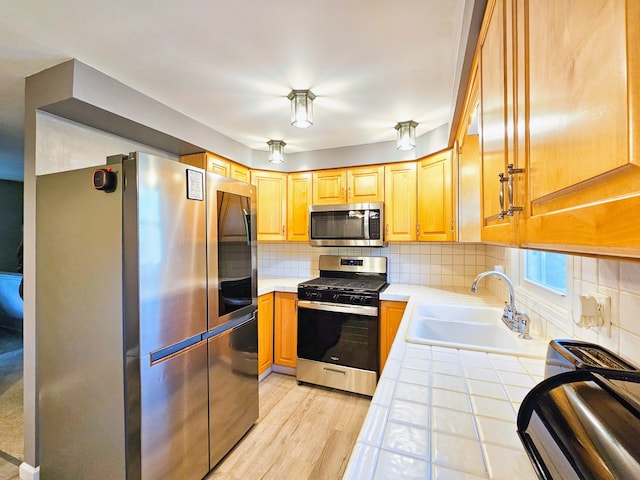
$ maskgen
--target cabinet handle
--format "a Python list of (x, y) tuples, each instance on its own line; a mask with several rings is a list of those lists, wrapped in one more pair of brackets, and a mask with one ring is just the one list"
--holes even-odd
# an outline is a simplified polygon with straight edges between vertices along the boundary
[(504, 186), (503, 184), (508, 181), (504, 173), (498, 173), (500, 186), (499, 191), (499, 200), (500, 210), (498, 215), (498, 219), (502, 220), (507, 213), (505, 210)]
[(282, 229), (282, 235), (286, 234), (285, 233), (285, 227), (283, 224)]
[(420, 233), (420, 224), (417, 224), (416, 227), (416, 237), (419, 237)]
[(389, 227), (388, 229), (388, 224), (386, 224), (385, 227), (385, 237), (389, 236), (388, 235), (388, 233)]
[(513, 178), (514, 174), (524, 173), (524, 169), (520, 168), (514, 168), (512, 163), (507, 165), (508, 171), (508, 185), (507, 189), (508, 193), (508, 206), (506, 214), (508, 216), (513, 216), (514, 212), (518, 212), (523, 210), (523, 208), (518, 206), (513, 206)]

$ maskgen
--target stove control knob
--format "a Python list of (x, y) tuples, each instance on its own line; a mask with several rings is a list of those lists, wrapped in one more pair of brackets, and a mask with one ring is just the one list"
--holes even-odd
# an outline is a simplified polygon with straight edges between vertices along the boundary
[(340, 299), (340, 295), (338, 294), (334, 294), (332, 297), (333, 300), (335, 301), (339, 301)]

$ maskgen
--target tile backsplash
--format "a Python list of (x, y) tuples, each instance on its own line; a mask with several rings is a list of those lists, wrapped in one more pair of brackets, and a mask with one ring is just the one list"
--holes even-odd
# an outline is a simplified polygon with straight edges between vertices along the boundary
[[(640, 365), (640, 307), (640, 263), (568, 255), (568, 264), (573, 268), (573, 281), (569, 288), (567, 307), (559, 307), (550, 301), (546, 295), (532, 295), (520, 287), (516, 287), (516, 302), (518, 307), (528, 313), (532, 320), (532, 330), (534, 334), (548, 338), (575, 338), (600, 344)], [(469, 243), (391, 243), (386, 248), (325, 248), (311, 247), (306, 243), (258, 243), (258, 266), (260, 275), (267, 276), (309, 279), (318, 276), (318, 259), (321, 254), (338, 255), (387, 256), (389, 263), (389, 282), (436, 287), (445, 286), (470, 286), (477, 274), (501, 264), (506, 272), (517, 284), (517, 249), (492, 245)], [(585, 329), (576, 325), (580, 295), (587, 295), (593, 293), (605, 294), (611, 298), (611, 336), (602, 328)], [(484, 279), (481, 288), (487, 288), (500, 299), (509, 299), (506, 284), (494, 275)]]
[(260, 275), (308, 279), (318, 276), (318, 259), (320, 255), (383, 256), (388, 257), (389, 282), (433, 286), (470, 286), (476, 275), (485, 269), (485, 246), (480, 244), (444, 243), (392, 243), (383, 248), (360, 248), (312, 247), (303, 243), (281, 243), (258, 243), (258, 266)]

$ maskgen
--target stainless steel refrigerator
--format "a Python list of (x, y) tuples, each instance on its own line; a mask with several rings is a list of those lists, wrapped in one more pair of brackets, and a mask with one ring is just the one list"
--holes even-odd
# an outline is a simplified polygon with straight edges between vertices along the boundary
[(251, 427), (258, 415), (256, 288), (256, 259), (254, 187), (171, 160), (137, 152), (109, 157), (107, 165), (37, 177), (36, 306), (38, 409), (37, 435), (41, 479), (167, 479), (201, 479)]

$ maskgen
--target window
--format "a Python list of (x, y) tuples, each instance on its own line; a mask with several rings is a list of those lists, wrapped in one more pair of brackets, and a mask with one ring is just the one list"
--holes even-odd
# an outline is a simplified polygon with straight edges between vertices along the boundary
[(563, 296), (567, 294), (567, 259), (566, 255), (554, 253), (530, 250), (526, 250), (524, 257), (524, 272), (523, 279), (533, 283), (540, 287), (544, 288)]

